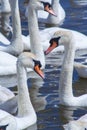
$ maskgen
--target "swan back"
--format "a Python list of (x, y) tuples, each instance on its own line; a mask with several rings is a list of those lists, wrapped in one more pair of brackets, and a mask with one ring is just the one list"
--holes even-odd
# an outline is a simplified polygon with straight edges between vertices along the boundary
[(78, 121), (71, 121), (67, 124), (63, 126), (65, 130), (86, 130), (87, 128), (87, 122), (80, 121), (76, 120)]
[(0, 127), (6, 127), (6, 130), (18, 130), (17, 127), (17, 123), (15, 119), (15, 117), (8, 113), (2, 110), (0, 110)]

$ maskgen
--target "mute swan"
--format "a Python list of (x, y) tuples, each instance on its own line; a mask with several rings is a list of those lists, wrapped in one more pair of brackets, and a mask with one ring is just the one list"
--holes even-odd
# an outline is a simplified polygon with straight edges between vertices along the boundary
[(7, 88), (0, 86), (0, 104), (14, 97), (15, 96), (14, 93)]
[(60, 77), (59, 86), (59, 92), (60, 104), (62, 104), (68, 106), (87, 106), (87, 101), (86, 103), (87, 98), (87, 94), (82, 95), (78, 97), (76, 97), (73, 95), (72, 84), (73, 67), (74, 63), (75, 51), (75, 47), (74, 40), (75, 40), (73, 35), (72, 32), (68, 31), (59, 31), (55, 32), (51, 40), (50, 39), (50, 44), (51, 44), (49, 48), (45, 51), (45, 54), (48, 54), (51, 50), (52, 52), (52, 49), (60, 45), (64, 45), (65, 51), (64, 59), (63, 61), (61, 73)]
[(84, 63), (81, 63), (75, 62), (74, 66), (79, 76), (83, 78), (87, 78), (87, 65), (83, 64), (86, 63), (86, 59)]
[[(39, 23), (40, 22), (51, 24), (58, 24), (58, 25), (62, 24), (63, 20), (64, 22), (65, 16), (65, 12), (61, 5), (60, 6), (59, 0), (46, 0), (50, 3), (51, 3), (53, 9), (56, 14), (56, 17), (51, 15), (46, 12), (42, 12), (40, 9), (37, 13)], [(26, 6), (26, 9), (25, 16), (28, 17), (28, 10)], [(27, 1), (28, 0), (26, 0), (26, 1)]]
[(20, 54), (22, 51), (23, 53), (24, 45), (22, 40), (21, 31), (20, 18), (18, 5), (18, 1), (16, 0), (9, 0), (9, 1), (11, 5), (11, 10), (12, 20), (13, 32), (11, 44), (6, 47), (0, 46), (0, 50), (7, 52), (13, 55), (17, 55), (16, 56)]
[(22, 52), (18, 58), (17, 63), (17, 70), (18, 92), (18, 117), (16, 117), (2, 110), (0, 110), (0, 126), (3, 127), (1, 126), (6, 126), (7, 124), (7, 129), (10, 130), (21, 130), (27, 128), (35, 123), (36, 123), (37, 117), (36, 119), (36, 114), (32, 105), (31, 102), (28, 90), (27, 81), (27, 76), (26, 67), (32, 68), (35, 72), (43, 78), (44, 78), (44, 76), (40, 68), (41, 66), (40, 62), (39, 62), (35, 56), (31, 53), (24, 52), (23, 54)]
[(63, 126), (65, 130), (86, 130), (87, 128), (87, 114), (84, 115), (77, 120), (73, 121), (71, 121), (67, 124), (66, 124)]
[[(10, 0), (12, 10), (13, 24), (13, 39), (11, 44), (7, 47), (0, 47), (0, 51), (1, 50), (8, 52), (12, 54), (17, 55), (21, 52), (23, 51), (24, 47), (24, 46), (21, 36), (21, 31), (20, 20), (19, 15), (18, 4), (18, 0)], [(38, 30), (38, 26), (37, 21), (36, 17), (34, 18), (32, 14), (30, 14), (33, 21), (35, 18), (36, 21), (34, 21), (34, 28), (35, 26), (34, 30), (36, 27), (36, 31), (37, 32), (33, 31), (34, 34), (32, 34), (32, 33), (33, 27), (31, 31), (30, 29), (31, 28), (31, 24), (32, 24), (30, 21), (29, 29), (31, 32), (30, 31), (30, 35), (32, 35), (32, 38), (30, 39), (32, 43), (31, 43), (33, 47), (30, 48), (32, 48), (31, 51), (35, 53), (37, 56), (38, 54), (38, 58), (40, 58), (43, 68), (44, 68), (45, 63), (43, 62), (45, 62), (44, 57), (43, 49), (40, 42), (38, 34), (39, 33)], [(0, 70), (1, 75), (6, 74), (4, 75), (8, 74), (6, 75), (11, 74), (16, 74), (16, 68), (15, 66), (17, 58), (9, 54), (7, 54), (4, 52), (0, 52), (0, 54), (3, 58), (1, 62), (1, 59), (0, 62), (3, 64), (0, 64), (1, 66), (0, 65), (1, 72)], [(49, 8), (50, 7), (48, 3), (46, 4), (43, 2), (41, 2), (37, 0), (35, 0), (37, 1), (33, 0), (29, 2), (29, 7), (30, 5), (32, 6), (33, 4), (33, 7), (31, 7), (34, 12), (34, 15), (36, 15), (34, 9), (43, 9), (44, 11), (44, 8), (46, 8), (45, 11), (46, 9), (48, 12), (53, 14), (52, 10), (50, 9)], [(5, 62), (6, 62), (7, 58), (9, 61), (7, 61), (7, 66)], [(34, 43), (32, 40), (33, 36), (34, 38)], [(6, 65), (6, 67), (3, 68), (3, 65)], [(46, 6), (48, 7), (47, 9), (46, 7)], [(40, 57), (39, 55), (40, 53)], [(4, 62), (3, 60), (4, 58)], [(10, 62), (11, 60), (11, 64)]]
[[(18, 0), (9, 0), (11, 5), (11, 9), (12, 17), (13, 30), (12, 41), (10, 45), (6, 47), (2, 47), (4, 46), (0, 47), (1, 52), (2, 51), (4, 51), (16, 56), (18, 55), (25, 50), (26, 50), (25, 44), (23, 43), (22, 38), (20, 19), (19, 10), (18, 4)], [(53, 14), (51, 7), (50, 9), (50, 4), (48, 3), (45, 4), (45, 2), (41, 2), (38, 0), (34, 1), (36, 0), (33, 1), (28, 3), (31, 5), (35, 4), (34, 5), (33, 7), (32, 5), (33, 10), (37, 8), (38, 9), (44, 10), (52, 14)], [(34, 22), (35, 24), (35, 21)]]

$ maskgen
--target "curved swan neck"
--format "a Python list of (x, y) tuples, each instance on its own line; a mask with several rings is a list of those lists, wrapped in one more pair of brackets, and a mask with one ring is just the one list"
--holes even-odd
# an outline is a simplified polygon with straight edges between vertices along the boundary
[(17, 72), (18, 86), (18, 115), (21, 116), (26, 116), (28, 114), (32, 113), (32, 110), (34, 113), (34, 110), (30, 100), (30, 97), (28, 92), (27, 79), (26, 72), (27, 74), (25, 67), (24, 68), (22, 64), (19, 60), (17, 63)]
[(59, 4), (59, 1), (57, 0), (52, 0), (52, 7), (54, 11), (57, 15), (57, 17), (53, 16), (54, 15), (49, 14), (47, 19), (50, 23), (51, 20), (52, 23), (56, 23), (57, 24), (59, 20), (59, 6), (58, 8)]
[(75, 44), (74, 46), (73, 41), (72, 41), (66, 46), (65, 47), (65, 51), (64, 58), (62, 66), (62, 71), (60, 77), (59, 89), (60, 93), (59, 91), (60, 96), (59, 94), (61, 101), (63, 97), (65, 100), (65, 98), (70, 96), (70, 97), (74, 96), (71, 94), (73, 93), (72, 90), (72, 83), (73, 69), (74, 58), (75, 52)]
[(21, 24), (20, 19), (19, 8), (18, 4), (18, 0), (8, 0), (10, 1), (11, 9), (12, 19), (13, 33), (13, 39), (18, 38), (16, 37), (21, 37), (21, 26), (20, 22)]
[(41, 62), (41, 63), (43, 66), (44, 68), (45, 64), (45, 59), (43, 49), (41, 43), (39, 31), (38, 26), (37, 15), (35, 9), (34, 10), (32, 6), (29, 6), (28, 9), (28, 22), (29, 28), (30, 38), (31, 52), (35, 54)]

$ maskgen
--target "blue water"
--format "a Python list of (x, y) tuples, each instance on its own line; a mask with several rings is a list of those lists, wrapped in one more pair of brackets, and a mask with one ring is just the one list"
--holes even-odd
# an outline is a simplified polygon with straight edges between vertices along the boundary
[[(65, 124), (71, 120), (77, 119), (86, 113), (87, 113), (87, 108), (77, 107), (69, 107), (61, 106), (59, 103), (59, 98), (58, 93), (59, 93), (58, 89), (59, 85), (59, 80), (61, 68), (61, 65), (62, 61), (60, 60), (63, 54), (53, 53), (48, 56), (46, 56), (46, 67), (44, 71), (45, 75), (45, 79), (44, 80), (38, 79), (29, 79), (28, 81), (29, 89), (31, 94), (32, 100), (32, 102), (37, 112), (37, 127), (36, 129), (34, 128), (33, 130), (63, 130), (63, 124)], [(61, 27), (75, 30), (83, 33), (87, 35), (87, 4), (86, 0), (60, 0), (60, 2), (66, 13), (66, 17), (64, 22), (62, 26), (61, 24)], [(85, 79), (80, 78), (77, 73), (76, 70), (74, 70), (73, 75), (73, 91), (75, 96), (78, 96), (82, 94), (87, 93), (87, 80)], [(24, 13), (25, 10), (23, 5), (23, 1), (19, 0), (20, 6), (21, 17), (22, 23), (21, 21), (22, 27), (22, 32), (24, 35), (28, 35), (27, 23), (27, 19), (25, 18)], [(45, 29), (46, 27), (44, 23), (43, 28), (41, 24), (39, 24), (40, 29)]]

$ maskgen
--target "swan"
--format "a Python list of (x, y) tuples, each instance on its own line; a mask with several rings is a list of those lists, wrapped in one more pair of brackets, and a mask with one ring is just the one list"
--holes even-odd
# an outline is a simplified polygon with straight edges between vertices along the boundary
[(73, 95), (72, 84), (73, 67), (74, 63), (75, 51), (75, 47), (74, 40), (75, 40), (72, 32), (70, 31), (57, 31), (57, 33), (56, 31), (50, 41), (50, 46), (45, 52), (45, 54), (48, 54), (51, 50), (52, 52), (52, 49), (60, 45), (64, 45), (65, 51), (65, 53), (62, 66), (60, 78), (59, 85), (59, 92), (60, 104), (68, 106), (87, 106), (87, 101), (86, 103), (87, 98), (87, 94), (82, 95), (78, 97), (76, 97)]
[[(5, 51), (9, 53), (11, 53), (7, 55), (7, 54), (0, 51), (0, 55), (6, 55), (3, 57), (4, 61), (3, 61), (0, 62), (2, 62), (1, 66), (1, 70), (3, 71), (0, 72), (1, 74), (1, 75), (6, 72), (6, 74), (10, 74), (8, 73), (12, 74), (16, 73), (16, 68), (15, 66), (17, 58), (16, 57), (11, 55), (11, 57), (10, 54), (17, 55), (23, 51), (23, 46), (24, 46), (21, 36), (21, 30), (19, 14), (18, 5), (18, 0), (10, 0), (12, 10), (13, 24), (13, 39), (10, 45), (6, 47), (3, 47), (3, 45), (0, 49), (1, 50)], [(44, 58), (44, 54), (43, 49), (40, 42), (38, 34), (39, 33), (38, 31), (38, 27), (37, 20), (35, 16), (36, 15), (34, 9), (37, 8), (41, 9), (45, 10), (44, 9), (46, 6), (46, 4), (43, 2), (41, 2), (37, 0), (35, 1), (30, 1), (29, 3), (29, 7), (30, 5), (32, 6), (33, 4), (33, 7), (31, 7), (34, 12), (35, 15), (32, 17), (31, 15), (33, 21), (34, 19), (37, 21), (34, 21), (34, 27), (37, 29), (33, 32), (36, 34), (32, 34), (31, 25), (33, 23), (29, 22), (30, 25), (29, 26), (30, 34), (32, 38), (30, 38), (31, 42), (32, 45), (30, 46), (33, 46), (31, 50), (33, 52), (40, 57), (40, 59), (42, 63), (44, 69), (45, 62)], [(5, 59), (9, 59), (10, 58), (10, 60), (12, 56), (11, 64), (12, 63), (11, 65), (9, 64), (10, 62), (7, 63), (8, 65), (7, 64), (4, 72), (3, 69), (4, 69), (2, 65), (4, 64), (5, 65), (5, 63), (4, 63)], [(48, 8), (46, 8), (49, 12), (52, 13), (52, 10)], [(32, 40), (34, 36), (34, 43)], [(49, 7), (48, 4), (47, 2), (47, 5)], [(14, 71), (12, 71), (13, 68)], [(9, 70), (10, 68), (11, 70)], [(38, 36), (35, 36), (36, 35)], [(37, 48), (34, 48), (35, 47)], [(40, 56), (39, 55), (40, 53)], [(11, 72), (8, 72), (9, 71)]]
[[(33, 0), (29, 0), (28, 9), (28, 25), (30, 36), (30, 41), (31, 45), (30, 43), (31, 51), (31, 52), (35, 54), (41, 62), (43, 69), (45, 66), (45, 60), (43, 48), (41, 44), (40, 36), (38, 26), (37, 16), (36, 11), (38, 8), (40, 10), (41, 9), (46, 11), (54, 15), (54, 13), (50, 7), (50, 4), (49, 3), (45, 3), (41, 1), (35, 0), (37, 1)], [(35, 22), (32, 22), (33, 21)]]
[(86, 59), (83, 63), (75, 62), (74, 66), (79, 76), (79, 77), (86, 78), (87, 78), (87, 65), (84, 64), (87, 62)]
[[(57, 25), (55, 24), (61, 25), (63, 22), (65, 18), (65, 12), (61, 5), (60, 6), (59, 0), (48, 0), (48, 2), (52, 4), (52, 7), (55, 13), (56, 13), (56, 17), (51, 15), (46, 12), (42, 12), (40, 9), (37, 13), (38, 21), (41, 22), (51, 24)], [(28, 17), (28, 10), (26, 6), (26, 9), (25, 16)]]
[(0, 127), (4, 127), (4, 126), (8, 127), (5, 129), (12, 130), (21, 130), (27, 128), (32, 125), (36, 123), (37, 119), (35, 111), (31, 103), (31, 102), (28, 90), (27, 81), (27, 73), (26, 69), (27, 67), (32, 68), (39, 76), (40, 74), (40, 77), (44, 78), (43, 72), (42, 72), (40, 68), (41, 68), (41, 64), (40, 61), (38, 61), (36, 56), (33, 54), (28, 52), (24, 52), (22, 53), (18, 56), (17, 65), (17, 70), (18, 92), (18, 116), (16, 117), (6, 112), (7, 111), (0, 110)]
[(20, 54), (22, 51), (23, 53), (24, 45), (22, 40), (21, 31), (20, 18), (18, 5), (18, 1), (16, 0), (9, 0), (11, 7), (10, 5), (11, 9), (12, 21), (13, 31), (12, 40), (10, 44), (11, 45), (9, 45), (6, 47), (0, 46), (0, 50), (4, 51), (8, 53), (16, 56)]
[(87, 114), (84, 115), (77, 120), (71, 121), (63, 126), (65, 130), (86, 130), (87, 128)]
[(13, 92), (7, 88), (3, 87), (0, 85), (0, 104), (1, 104), (6, 101), (14, 97), (15, 96)]
[[(20, 20), (19, 9), (18, 4), (18, 0), (13, 1), (15, 0), (9, 0), (11, 7), (12, 22), (13, 26), (13, 31), (12, 40), (10, 45), (6, 47), (0, 46), (0, 50), (3, 51), (7, 52), (13, 55), (17, 56), (22, 52), (27, 49), (26, 48), (26, 47), (22, 40), (21, 26), (20, 22), (21, 24)], [(53, 14), (52, 9), (51, 10), (49, 5), (51, 4), (48, 3), (44, 4), (46, 3), (38, 0), (35, 1), (35, 0), (31, 2), (28, 2), (32, 5), (34, 4), (34, 7), (32, 6), (33, 10), (37, 8), (38, 9), (44, 10), (52, 14)], [(35, 20), (34, 23), (36, 22)], [(35, 5), (36, 3), (36, 7)], [(29, 51), (29, 48), (28, 49)]]

